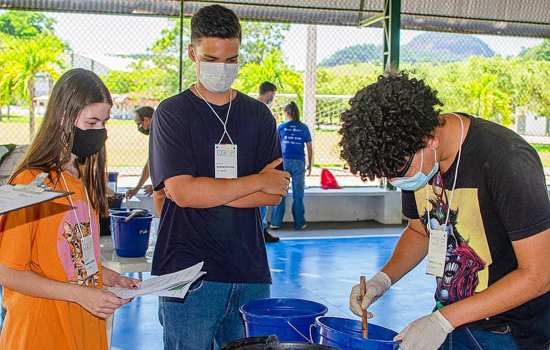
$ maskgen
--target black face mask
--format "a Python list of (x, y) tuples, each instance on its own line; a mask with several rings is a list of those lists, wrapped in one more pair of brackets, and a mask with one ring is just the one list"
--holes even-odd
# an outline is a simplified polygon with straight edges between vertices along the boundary
[(90, 156), (99, 152), (104, 146), (107, 138), (107, 134), (106, 129), (89, 129), (85, 130), (75, 127), (75, 132), (72, 149), (72, 153), (79, 157), (84, 158)]
[(146, 129), (141, 126), (139, 126), (138, 129), (138, 131), (145, 135), (149, 135), (150, 131), (149, 129)]

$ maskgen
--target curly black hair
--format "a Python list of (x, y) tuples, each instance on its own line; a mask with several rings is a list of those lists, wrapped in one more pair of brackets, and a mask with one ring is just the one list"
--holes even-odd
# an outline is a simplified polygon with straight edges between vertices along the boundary
[(425, 146), (427, 138), (431, 135), (435, 127), (440, 125), (439, 108), (442, 104), (437, 97), (437, 92), (431, 88), (421, 80), (409, 77), (407, 73), (389, 72), (378, 77), (378, 81), (362, 89), (350, 100), (350, 108), (342, 114), (342, 126), (339, 132), (342, 136), (340, 144), (342, 148), (341, 157), (348, 162), (351, 171), (355, 174), (359, 174), (363, 180), (372, 179), (376, 177), (392, 177), (406, 164), (406, 159)]

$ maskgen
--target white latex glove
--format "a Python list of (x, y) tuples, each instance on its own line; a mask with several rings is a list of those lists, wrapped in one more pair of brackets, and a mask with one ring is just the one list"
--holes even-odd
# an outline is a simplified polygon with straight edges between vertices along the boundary
[[(387, 274), (383, 272), (379, 272), (373, 277), (366, 281), (366, 290), (365, 297), (361, 300), (360, 284), (356, 285), (352, 288), (350, 296), (350, 310), (356, 315), (360, 317), (362, 316), (362, 311), (368, 309), (368, 307), (381, 297), (391, 286), (391, 280)], [(368, 318), (374, 317), (369, 311)]]
[(411, 323), (394, 338), (395, 341), (401, 341), (399, 348), (401, 350), (437, 350), (444, 342), (448, 334), (452, 332), (454, 328), (448, 320), (437, 310), (431, 314), (420, 318)]

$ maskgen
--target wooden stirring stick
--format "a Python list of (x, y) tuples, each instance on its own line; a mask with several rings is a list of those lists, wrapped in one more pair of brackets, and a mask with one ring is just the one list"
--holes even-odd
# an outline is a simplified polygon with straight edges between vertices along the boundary
[[(368, 314), (367, 310), (362, 310), (362, 332), (363, 338), (368, 338)], [(360, 276), (360, 286), (361, 304), (366, 294), (366, 277), (364, 276)]]

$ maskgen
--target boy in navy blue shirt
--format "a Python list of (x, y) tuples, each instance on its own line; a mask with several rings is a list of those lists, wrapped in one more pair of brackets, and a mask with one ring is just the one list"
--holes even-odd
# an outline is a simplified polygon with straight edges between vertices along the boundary
[(288, 173), (276, 169), (281, 163), (281, 152), (274, 119), (266, 105), (232, 89), (231, 85), (238, 74), (238, 54), (241, 38), (240, 22), (233, 12), (221, 6), (214, 5), (203, 8), (193, 16), (191, 23), (191, 43), (188, 56), (196, 63), (198, 82), (191, 88), (162, 102), (155, 114), (151, 131), (150, 152), (150, 170), (155, 191), (164, 191), (166, 199), (162, 208), (158, 238), (153, 259), (152, 274), (161, 275), (184, 269), (204, 260), (205, 279), (192, 287), (185, 299), (160, 297), (159, 317), (164, 329), (164, 349), (213, 349), (244, 336), (244, 329), (238, 308), (253, 299), (269, 297), (270, 277), (258, 206), (278, 204), (282, 196), (287, 194), (290, 179)]

